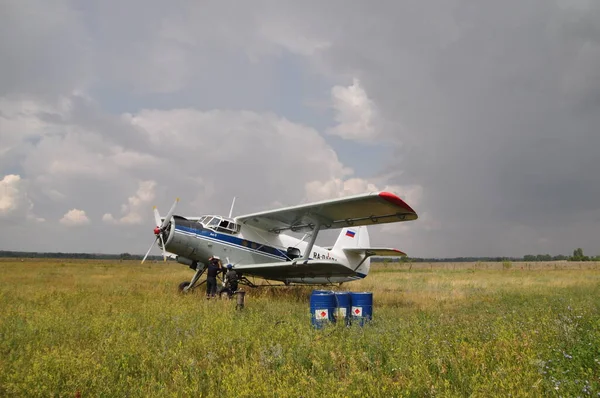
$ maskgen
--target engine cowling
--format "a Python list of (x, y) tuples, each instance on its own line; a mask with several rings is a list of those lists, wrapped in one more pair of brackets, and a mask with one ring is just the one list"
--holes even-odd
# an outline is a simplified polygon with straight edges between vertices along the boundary
[(177, 256), (176, 259), (177, 262), (184, 265), (190, 266), (190, 267), (194, 265), (194, 261), (188, 258), (180, 256)]

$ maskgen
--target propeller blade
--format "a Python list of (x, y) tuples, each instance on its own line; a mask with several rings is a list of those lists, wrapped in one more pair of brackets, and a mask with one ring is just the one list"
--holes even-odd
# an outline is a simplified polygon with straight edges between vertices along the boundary
[(148, 250), (143, 259), (141, 263), (142, 264), (144, 263), (147, 257), (152, 249), (154, 245), (158, 239), (158, 236), (157, 236)]
[(155, 205), (153, 209), (154, 211), (155, 226), (160, 226), (162, 222), (161, 221), (160, 215), (158, 210), (156, 206)]
[(166, 262), (167, 261), (165, 247), (163, 238), (162, 233), (160, 234), (159, 235), (161, 243), (161, 245), (163, 257), (164, 262)]
[(161, 225), (161, 229), (165, 228), (168, 224), (170, 221), (171, 217), (172, 217), (175, 210), (176, 206), (179, 201), (179, 198), (177, 198), (173, 204), (166, 217)]

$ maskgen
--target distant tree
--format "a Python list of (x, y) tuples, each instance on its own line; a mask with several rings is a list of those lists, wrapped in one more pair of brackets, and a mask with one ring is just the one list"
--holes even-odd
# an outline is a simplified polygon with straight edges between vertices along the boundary
[(583, 254), (583, 250), (582, 248), (578, 248), (574, 250), (573, 255), (570, 259), (572, 261), (589, 261), (589, 257), (588, 257)]

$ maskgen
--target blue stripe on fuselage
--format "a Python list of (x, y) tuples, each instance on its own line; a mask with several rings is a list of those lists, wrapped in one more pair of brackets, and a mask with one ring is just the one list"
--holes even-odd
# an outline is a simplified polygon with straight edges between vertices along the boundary
[(276, 248), (230, 235), (218, 233), (212, 230), (203, 228), (193, 228), (176, 224), (175, 229), (186, 233), (190, 233), (213, 240), (219, 241), (225, 243), (232, 244), (251, 251), (255, 251), (277, 257), (285, 260), (289, 260), (284, 251)]
[[(191, 234), (203, 237), (208, 240), (212, 240), (226, 244), (238, 246), (241, 249), (258, 252), (269, 256), (274, 256), (285, 261), (289, 260), (285, 252), (276, 248), (230, 235), (218, 233), (212, 230), (200, 227), (201, 228), (194, 228), (175, 224), (175, 230), (185, 234)], [(356, 275), (361, 278), (364, 278), (368, 275), (356, 272)], [(313, 258), (309, 258), (309, 260), (313, 260)]]

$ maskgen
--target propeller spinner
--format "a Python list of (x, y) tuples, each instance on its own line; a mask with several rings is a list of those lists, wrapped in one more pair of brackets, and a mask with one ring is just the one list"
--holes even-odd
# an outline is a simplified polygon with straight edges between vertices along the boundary
[(144, 257), (141, 263), (144, 263), (151, 250), (158, 240), (160, 240), (162, 249), (163, 259), (166, 263), (167, 256), (166, 255), (165, 246), (163, 238), (163, 233), (168, 225), (174, 213), (176, 206), (179, 201), (179, 198), (177, 198), (170, 209), (163, 221), (161, 223), (161, 218), (158, 210), (155, 205), (153, 209), (156, 226), (153, 231), (156, 237)]

